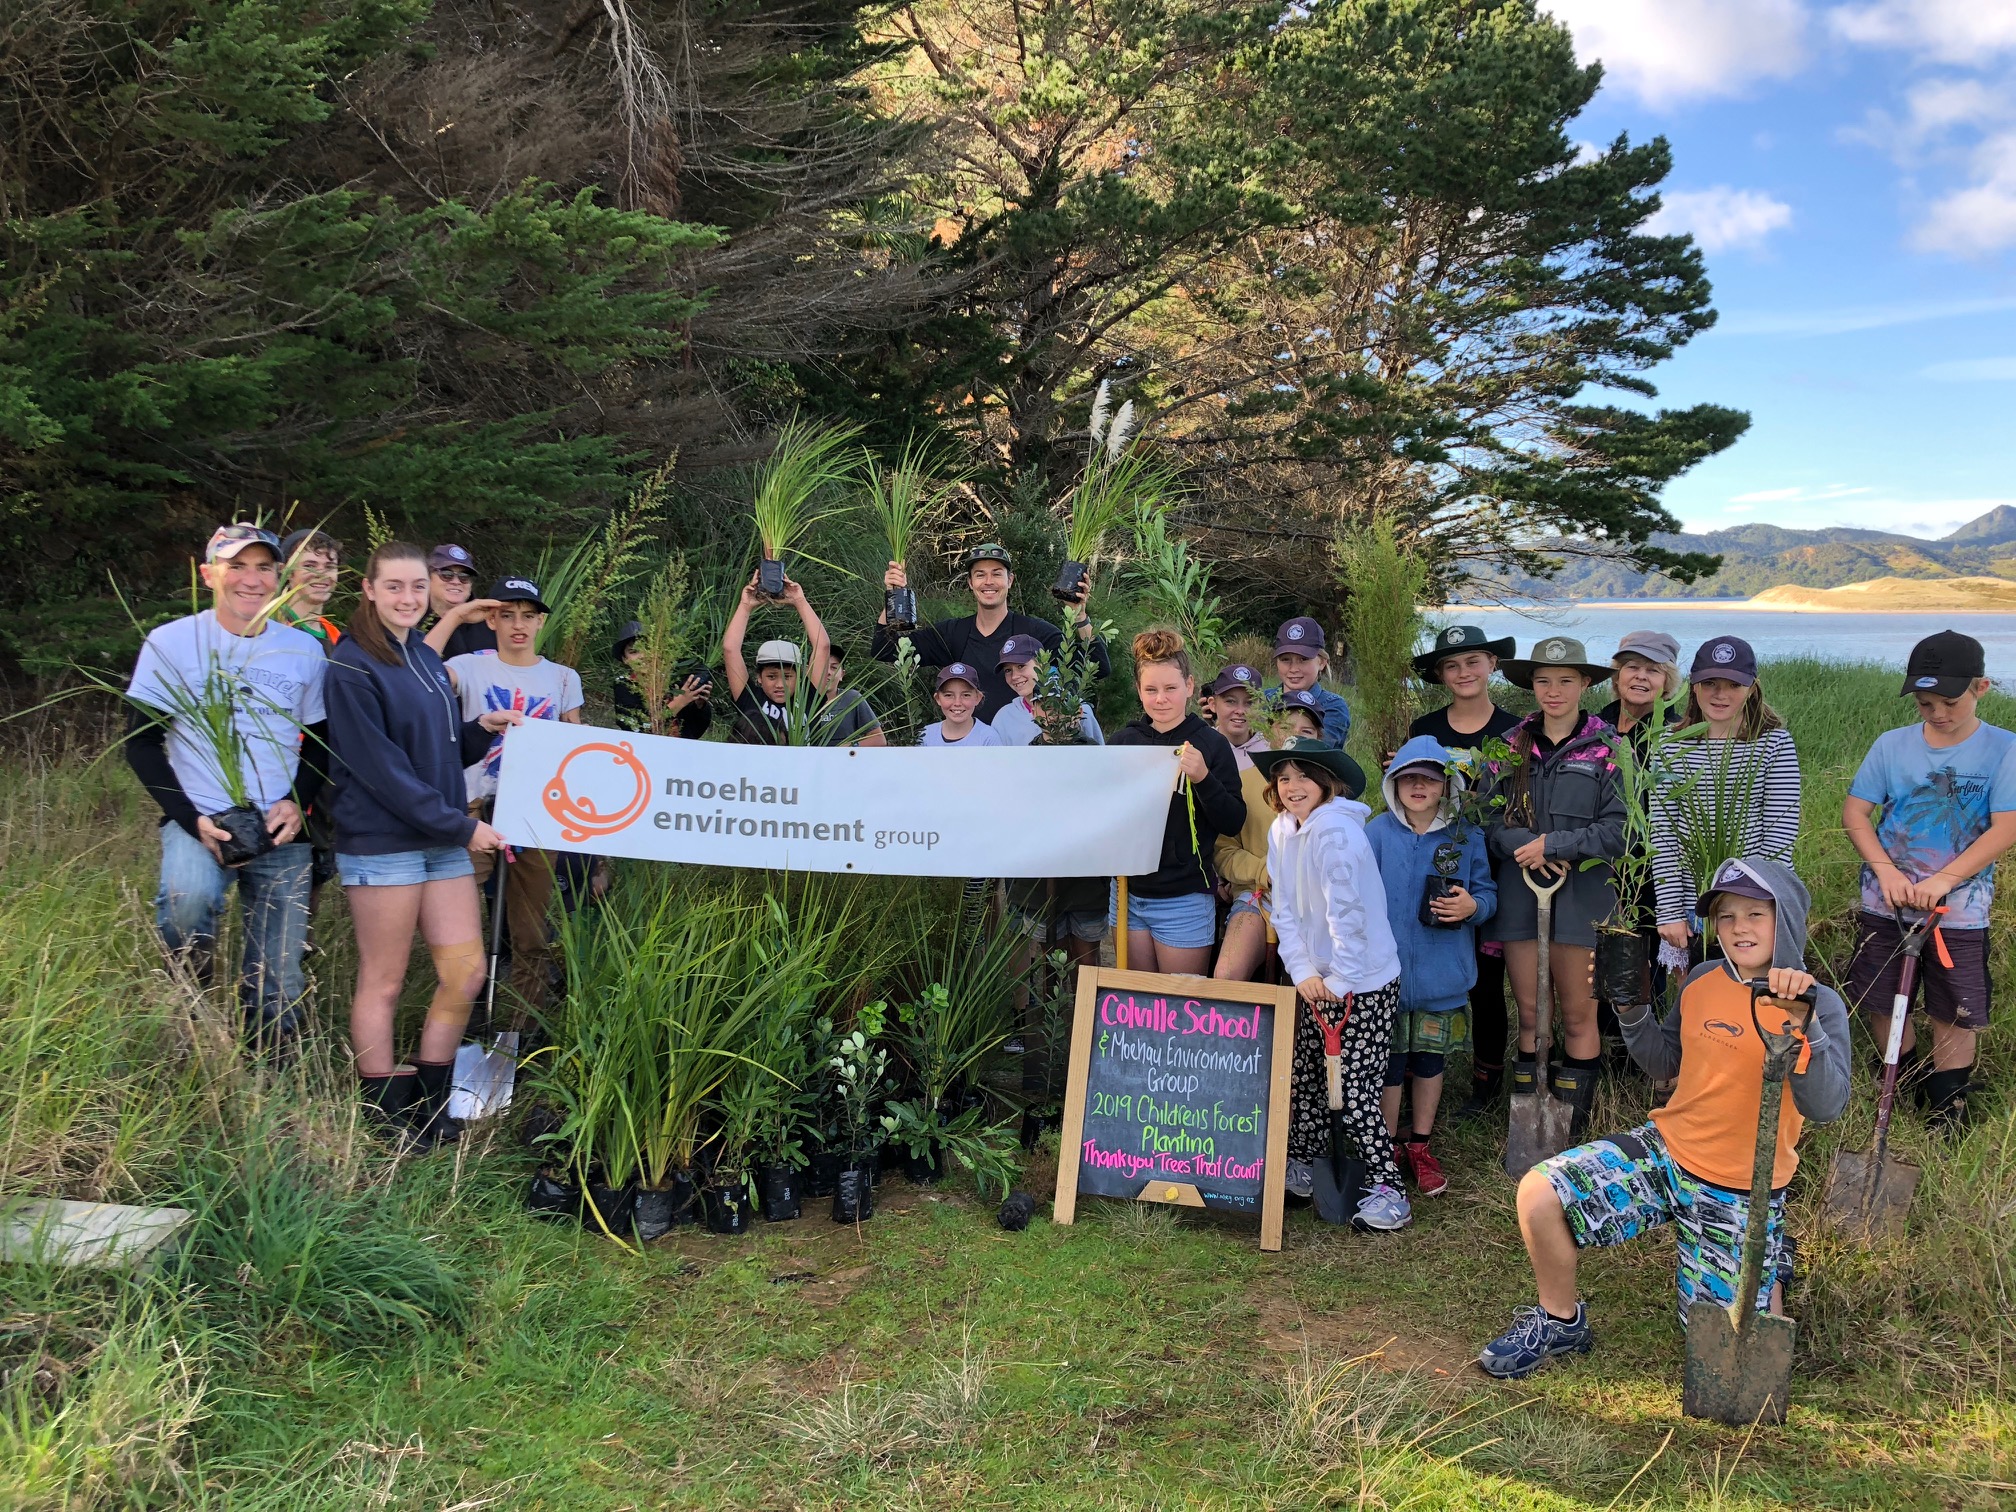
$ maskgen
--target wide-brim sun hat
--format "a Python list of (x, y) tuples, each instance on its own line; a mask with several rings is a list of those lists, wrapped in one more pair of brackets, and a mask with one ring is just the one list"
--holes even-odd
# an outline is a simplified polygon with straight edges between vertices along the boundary
[(1590, 661), (1583, 642), (1572, 637), (1554, 636), (1537, 641), (1529, 658), (1507, 660), (1501, 664), (1500, 671), (1507, 681), (1530, 691), (1534, 672), (1550, 668), (1565, 668), (1583, 673), (1594, 684), (1605, 682), (1613, 675), (1612, 667)]
[(1501, 663), (1514, 654), (1517, 642), (1511, 637), (1490, 638), (1481, 627), (1470, 625), (1453, 625), (1439, 632), (1431, 648), (1411, 659), (1415, 672), (1425, 682), (1438, 684), (1441, 680), (1439, 666), (1443, 659), (1473, 651), (1484, 651), (1497, 658)]
[(1348, 797), (1357, 798), (1365, 791), (1367, 778), (1362, 768), (1348, 753), (1326, 741), (1309, 737), (1289, 737), (1279, 748), (1250, 753), (1254, 766), (1266, 780), (1272, 781), (1276, 769), (1285, 762), (1291, 761), (1301, 766), (1321, 767), (1339, 779)]

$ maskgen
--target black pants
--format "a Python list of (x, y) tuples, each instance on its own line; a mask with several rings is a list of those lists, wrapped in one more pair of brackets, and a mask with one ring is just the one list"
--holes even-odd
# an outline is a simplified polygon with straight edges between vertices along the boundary
[(1509, 1037), (1509, 1016), (1507, 1007), (1505, 962), (1502, 956), (1484, 954), (1480, 942), (1476, 958), (1476, 981), (1469, 995), (1473, 1067), (1477, 1071), (1502, 1068), (1506, 1062)]

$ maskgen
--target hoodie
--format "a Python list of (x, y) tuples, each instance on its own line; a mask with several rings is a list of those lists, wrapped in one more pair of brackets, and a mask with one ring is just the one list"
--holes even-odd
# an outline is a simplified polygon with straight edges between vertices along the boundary
[(464, 723), (441, 660), (415, 631), (396, 644), (402, 660), (392, 666), (376, 661), (348, 636), (330, 650), (326, 691), (336, 792), (331, 808), (338, 853), (373, 855), (468, 844), (477, 824), (467, 811), (464, 763), (481, 758), (493, 738), (476, 722)]
[(1269, 834), (1268, 873), (1274, 889), (1269, 916), (1278, 937), (1280, 960), (1293, 983), (1318, 975), (1335, 996), (1371, 992), (1391, 984), (1400, 973), (1400, 963), (1387, 915), (1385, 894), (1364, 826), (1370, 810), (1362, 803), (1337, 796), (1319, 805), (1304, 822), (1285, 812), (1275, 819)]
[[(1129, 879), (1130, 893), (1143, 898), (1173, 898), (1215, 891), (1217, 880), (1213, 859), (1218, 837), (1239, 832), (1247, 813), (1232, 748), (1224, 737), (1191, 713), (1169, 732), (1157, 731), (1145, 714), (1114, 732), (1108, 743), (1114, 746), (1143, 745), (1176, 748), (1187, 742), (1196, 747), (1206, 761), (1207, 775), (1187, 795), (1180, 784), (1171, 798), (1158, 870)], [(1195, 830), (1193, 843), (1191, 804), (1194, 798)]]
[[(1418, 736), (1403, 744), (1381, 779), (1387, 811), (1370, 820), (1365, 833), (1377, 863), (1387, 902), (1387, 915), (1400, 963), (1401, 1011), (1446, 1013), (1465, 1006), (1476, 978), (1475, 949), (1476, 929), (1494, 915), (1498, 895), (1481, 828), (1452, 825), (1448, 816), (1465, 780), (1452, 766), (1453, 755), (1431, 736)], [(1450, 797), (1426, 832), (1417, 834), (1402, 815), (1394, 778), (1402, 769), (1429, 763), (1442, 766), (1448, 774)], [(1434, 857), (1447, 846), (1461, 854), (1454, 872), (1445, 873), (1474, 897), (1478, 911), (1456, 928), (1423, 924), (1419, 915), (1429, 877), (1437, 874)]]
[[(1662, 1023), (1648, 1005), (1618, 1008), (1620, 1023), (1632, 1056), (1653, 1080), (1678, 1079), (1674, 1095), (1651, 1115), (1674, 1163), (1701, 1180), (1729, 1190), (1747, 1191), (1751, 1185), (1762, 1088), (1763, 1047), (1751, 1022), (1749, 991), (1725, 958), (1704, 963), (1689, 974), (1677, 1006)], [(1819, 986), (1805, 1033), (1807, 1044), (1788, 1079), (1790, 1095), (1781, 1106), (1772, 1186), (1781, 1190), (1798, 1168), (1797, 1143), (1806, 1119), (1830, 1123), (1845, 1110), (1850, 1090), (1849, 1022), (1841, 996), (1829, 987)], [(1762, 857), (1745, 857), (1740, 864), (1775, 898), (1774, 966), (1803, 970), (1810, 899), (1807, 890), (1785, 863)], [(1772, 1030), (1771, 1010), (1758, 1010)]]

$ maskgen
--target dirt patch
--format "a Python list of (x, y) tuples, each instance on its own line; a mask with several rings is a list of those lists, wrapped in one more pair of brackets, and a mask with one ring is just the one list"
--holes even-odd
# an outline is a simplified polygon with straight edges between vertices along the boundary
[(1454, 1380), (1465, 1380), (1476, 1355), (1475, 1345), (1463, 1339), (1423, 1329), (1417, 1324), (1368, 1315), (1361, 1305), (1350, 1312), (1322, 1312), (1274, 1292), (1255, 1292), (1252, 1297), (1257, 1313), (1261, 1346), (1288, 1356), (1325, 1360), (1375, 1356), (1382, 1368)]

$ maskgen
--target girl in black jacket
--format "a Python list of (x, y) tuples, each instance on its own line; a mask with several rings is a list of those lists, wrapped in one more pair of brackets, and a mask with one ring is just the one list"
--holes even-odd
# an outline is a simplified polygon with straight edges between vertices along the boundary
[[(500, 850), (504, 837), (465, 810), (463, 762), (478, 758), (494, 734), (523, 715), (497, 710), (465, 725), (441, 661), (417, 631), (429, 603), (425, 555), (416, 546), (394, 542), (377, 548), (363, 568), (360, 603), (329, 661), (327, 689), (336, 796), (332, 807), (338, 875), (345, 888), (358, 943), (358, 973), (351, 1015), (352, 1048), (366, 1103), (389, 1121), (402, 1115), (426, 1145), (452, 1141), (458, 1129), (445, 1115), (453, 1064), (472, 1003), (486, 976), (479, 901), (469, 852)], [(394, 1017), (417, 928), (430, 948), (438, 978), (412, 1065), (400, 1065), (394, 1053)]]
[[(1208, 975), (1216, 928), (1214, 849), (1219, 835), (1237, 835), (1244, 823), (1246, 808), (1233, 750), (1224, 737), (1188, 710), (1196, 686), (1182, 638), (1171, 630), (1150, 630), (1134, 637), (1137, 689), (1145, 714), (1111, 736), (1110, 746), (1151, 745), (1180, 748), (1180, 781), (1167, 814), (1160, 864), (1153, 873), (1129, 878), (1128, 952), (1130, 970)], [(1117, 927), (1117, 886), (1109, 910), (1109, 924)]]

